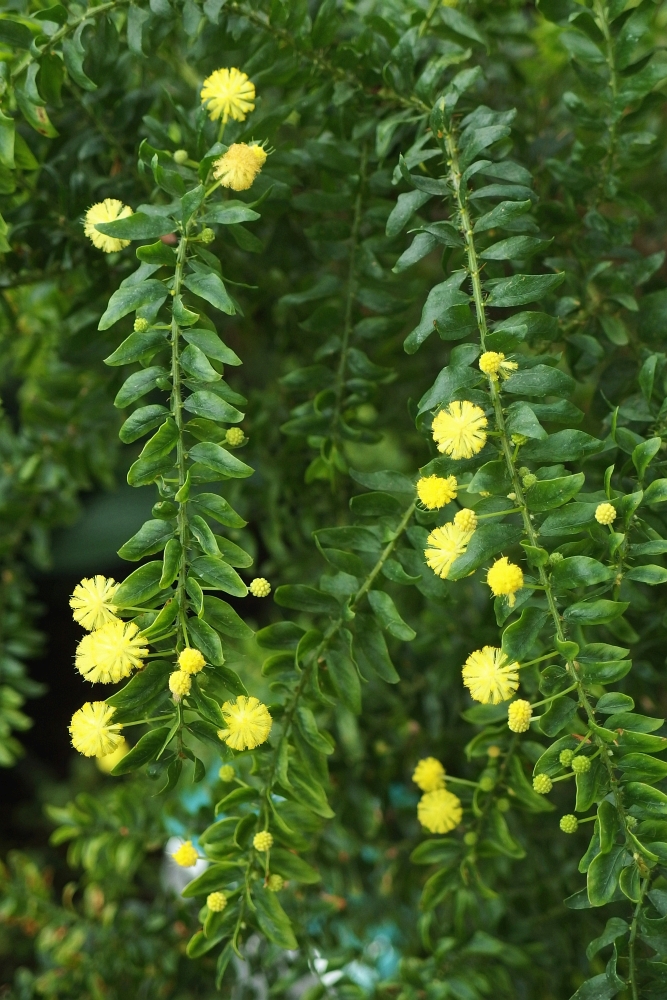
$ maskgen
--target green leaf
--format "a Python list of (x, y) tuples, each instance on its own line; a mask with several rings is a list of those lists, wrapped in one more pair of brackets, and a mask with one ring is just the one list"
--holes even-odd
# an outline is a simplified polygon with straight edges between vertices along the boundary
[(238, 366), (242, 364), (241, 359), (229, 348), (222, 342), (215, 332), (205, 329), (190, 329), (181, 332), (181, 336), (190, 344), (195, 345), (207, 356), (233, 366)]
[(201, 618), (188, 618), (188, 631), (196, 647), (205, 657), (208, 662), (214, 665), (220, 665), (224, 662), (224, 658), (221, 643), (216, 631)]
[(416, 637), (416, 632), (404, 622), (399, 614), (391, 597), (383, 591), (375, 590), (370, 590), (367, 595), (370, 605), (379, 624), (394, 637), (403, 641), (410, 641)]
[(118, 408), (124, 408), (156, 387), (158, 378), (162, 378), (168, 374), (167, 370), (159, 366), (155, 366), (134, 373), (126, 380), (116, 396), (113, 404)]
[(459, 289), (465, 277), (465, 272), (457, 271), (445, 281), (433, 287), (429, 292), (423, 308), (420, 323), (409, 335), (404, 342), (404, 348), (407, 354), (415, 353), (428, 336), (436, 330), (438, 321), (444, 317), (448, 309), (456, 305), (467, 304), (470, 297)]
[(647, 504), (654, 504), (663, 502), (667, 500), (667, 479), (663, 478), (655, 480), (649, 484), (644, 492), (643, 502)]
[(623, 772), (623, 779), (627, 781), (654, 784), (667, 777), (667, 763), (647, 754), (637, 753), (630, 753), (618, 759), (615, 763)]
[(113, 600), (115, 605), (119, 608), (129, 607), (143, 604), (156, 595), (160, 589), (160, 578), (162, 574), (162, 561), (153, 561), (141, 566), (130, 574), (120, 585), (114, 594)]
[(0, 19), (0, 41), (12, 48), (25, 49), (29, 49), (32, 42), (33, 35), (29, 28), (21, 22), (3, 15)]
[(355, 665), (347, 653), (339, 649), (328, 648), (323, 652), (332, 683), (342, 703), (355, 714), (359, 714), (361, 710), (361, 687), (359, 677)]
[[(595, 976), (583, 983), (569, 1000), (610, 1000), (623, 988), (618, 986), (604, 973)], [(555, 0), (549, 0), (552, 4)]]
[(190, 449), (189, 455), (192, 460), (200, 463), (218, 473), (223, 478), (246, 478), (252, 475), (254, 470), (219, 445), (211, 442), (201, 442)]
[(574, 475), (538, 481), (526, 491), (526, 502), (530, 510), (542, 512), (562, 506), (572, 499), (581, 489), (585, 481), (585, 476), (582, 472)]
[(212, 224), (233, 225), (245, 222), (254, 221), (260, 218), (260, 214), (255, 211), (242, 201), (229, 201), (222, 204), (213, 206), (202, 217), (201, 221), (206, 224)]
[(116, 776), (128, 773), (156, 759), (170, 732), (169, 727), (160, 727), (149, 732), (142, 737), (129, 753), (125, 755), (113, 769), (112, 774)]
[(131, 561), (136, 561), (154, 553), (161, 551), (174, 533), (174, 528), (168, 521), (160, 520), (149, 520), (143, 524), (139, 531), (118, 550), (118, 555), (122, 558)]
[(504, 460), (495, 460), (481, 466), (475, 474), (468, 486), (468, 493), (489, 493), (495, 495), (506, 495), (511, 488), (511, 480)]
[(526, 659), (548, 616), (547, 612), (539, 608), (529, 607), (523, 610), (519, 619), (503, 630), (502, 637), (502, 648), (510, 660), (519, 660)]
[(357, 613), (354, 625), (354, 656), (362, 673), (366, 678), (375, 674), (388, 683), (393, 684), (399, 682), (400, 678), (390, 658), (384, 636), (376, 621), (371, 616)]
[(322, 879), (317, 871), (299, 857), (289, 851), (279, 848), (272, 848), (270, 855), (270, 868), (272, 873), (276, 873), (288, 879), (307, 884), (313, 884), (318, 882)]
[(106, 699), (106, 703), (116, 708), (119, 721), (138, 713), (143, 714), (144, 709), (160, 694), (168, 691), (168, 677), (174, 665), (164, 660), (153, 660), (148, 662), (144, 668), (133, 676), (123, 688)]
[(208, 516), (230, 528), (243, 528), (248, 523), (236, 513), (226, 499), (216, 494), (208, 493), (202, 493), (197, 495), (190, 500), (190, 506), (201, 514)]
[(567, 697), (562, 697), (554, 700), (550, 705), (548, 709), (542, 716), (539, 723), (541, 731), (548, 736), (555, 736), (571, 721), (577, 710), (577, 702)]
[[(582, 431), (575, 429), (566, 429), (551, 435), (545, 441), (532, 441), (523, 446), (521, 454), (523, 458), (535, 461), (562, 462), (577, 461), (603, 450), (604, 442)], [(537, 368), (532, 368), (528, 374), (534, 372)], [(548, 369), (553, 372), (558, 369)], [(520, 371), (519, 375), (525, 374)]]
[(516, 274), (509, 278), (497, 279), (485, 282), (485, 287), (491, 291), (486, 304), (496, 308), (507, 308), (540, 301), (543, 297), (560, 285), (565, 277), (565, 271), (549, 275), (530, 275)]
[(154, 239), (161, 236), (173, 233), (176, 227), (174, 221), (163, 215), (149, 215), (141, 212), (137, 212), (130, 216), (107, 223), (98, 223), (95, 228), (106, 235), (125, 240)]
[(520, 217), (530, 211), (533, 202), (529, 199), (521, 201), (504, 201), (478, 219), (474, 227), (474, 233), (487, 231), (493, 229), (510, 227)]
[(415, 864), (421, 864), (428, 865), (435, 864), (447, 866), (457, 860), (461, 852), (461, 846), (458, 841), (443, 838), (425, 840), (413, 850), (410, 856), (410, 861)]
[(389, 238), (396, 236), (400, 232), (422, 205), (429, 201), (432, 196), (427, 193), (420, 191), (410, 191), (410, 192), (399, 194), (396, 202), (387, 220), (386, 227), (386, 234)]
[(578, 602), (565, 609), (563, 617), (569, 624), (588, 626), (606, 624), (621, 616), (629, 606), (629, 602), (620, 602), (602, 599)]
[(248, 639), (254, 635), (252, 630), (229, 604), (215, 597), (204, 596), (204, 606), (203, 619), (217, 631), (234, 638)]
[[(569, 375), (557, 368), (542, 364), (538, 364), (530, 368), (519, 371), (509, 377), (503, 384), (503, 390), (512, 394), (518, 394), (538, 397), (547, 395), (568, 396), (572, 393), (576, 383)], [(536, 443), (532, 442), (524, 446), (523, 455), (532, 447), (546, 447), (549, 441), (558, 438), (557, 434), (549, 437), (548, 441)], [(558, 433), (571, 434), (583, 434), (578, 431), (567, 431)], [(589, 438), (589, 434), (584, 437)]]
[(648, 816), (667, 817), (667, 794), (643, 782), (629, 781), (624, 786), (624, 793), (628, 803), (640, 807)]
[(165, 331), (161, 330), (147, 330), (149, 331), (132, 333), (110, 356), (104, 359), (104, 363), (110, 366), (119, 366), (137, 361), (148, 355), (152, 356), (160, 350), (167, 347)]
[(285, 949), (294, 950), (299, 947), (288, 917), (278, 901), (277, 895), (256, 884), (253, 893), (253, 901), (255, 905), (257, 919), (260, 929), (270, 941)]
[(630, 696), (617, 692), (607, 692), (598, 701), (595, 707), (596, 713), (602, 713), (611, 715), (620, 712), (630, 712), (634, 707), (634, 701)]
[(123, 424), (119, 432), (119, 439), (127, 444), (134, 442), (163, 422), (169, 412), (164, 406), (157, 404), (142, 407), (132, 413)]
[(245, 597), (248, 591), (246, 586), (236, 571), (221, 558), (209, 556), (202, 556), (197, 558), (192, 562), (191, 569), (195, 576), (206, 586), (218, 589), (237, 597)]
[(327, 614), (337, 618), (340, 613), (340, 606), (334, 598), (311, 587), (303, 585), (284, 585), (277, 588), (275, 595), (275, 600), (278, 605), (297, 610), (305, 611), (315, 614)]
[(551, 577), (553, 585), (559, 589), (570, 589), (582, 586), (591, 586), (611, 580), (614, 574), (612, 570), (595, 559), (585, 556), (574, 556), (566, 558), (555, 564), (552, 570)]
[(156, 306), (164, 301), (168, 295), (166, 286), (160, 281), (153, 279), (147, 279), (138, 284), (121, 286), (117, 291), (112, 294), (107, 309), (99, 321), (98, 330), (107, 330), (126, 315), (148, 305)]
[(448, 575), (449, 580), (459, 580), (468, 575), (484, 564), (495, 554), (519, 541), (521, 534), (521, 528), (502, 524), (482, 524), (474, 533), (465, 553), (455, 560)]
[(221, 376), (211, 365), (204, 352), (200, 350), (201, 349), (191, 342), (183, 351), (180, 356), (180, 366), (196, 380), (206, 382), (213, 382), (219, 380)]
[(625, 849), (621, 846), (615, 846), (606, 854), (600, 854), (592, 861), (587, 874), (587, 889), (589, 901), (593, 907), (602, 906), (611, 901), (615, 894), (618, 886), (618, 882), (625, 858)]
[(211, 892), (222, 889), (230, 882), (236, 880), (240, 877), (240, 863), (233, 861), (222, 861), (209, 864), (208, 868), (200, 875), (187, 884), (180, 894), (185, 898), (193, 898), (199, 895), (207, 895)]
[(138, 259), (143, 262), (150, 264), (154, 264), (168, 266), (173, 268), (176, 264), (177, 258), (175, 251), (160, 239), (156, 243), (144, 245), (137, 248), (135, 252)]
[(481, 259), (500, 260), (511, 260), (524, 259), (545, 249), (551, 242), (528, 236), (514, 236), (495, 243), (480, 254)]
[(607, 922), (605, 929), (599, 937), (590, 942), (586, 950), (586, 955), (590, 962), (601, 949), (610, 945), (620, 937), (628, 933), (630, 929), (629, 924), (621, 918), (617, 917), (611, 917)]
[(216, 308), (228, 315), (234, 315), (236, 310), (220, 276), (216, 272), (211, 271), (207, 273), (196, 273), (187, 275), (184, 279), (184, 284), (191, 292), (207, 301)]
[(633, 568), (624, 573), (624, 578), (653, 586), (667, 582), (667, 569), (656, 565), (649, 564)]
[(637, 472), (637, 476), (641, 484), (649, 464), (659, 451), (662, 441), (661, 437), (653, 437), (637, 445), (632, 452), (632, 460)]
[(319, 731), (315, 717), (312, 711), (307, 707), (303, 705), (298, 705), (296, 712), (296, 719), (300, 732), (311, 747), (320, 753), (327, 755), (333, 753), (333, 747), (332, 742), (328, 739)]
[(255, 636), (257, 644), (262, 648), (273, 649), (296, 649), (306, 630), (290, 621), (276, 623), (259, 630)]

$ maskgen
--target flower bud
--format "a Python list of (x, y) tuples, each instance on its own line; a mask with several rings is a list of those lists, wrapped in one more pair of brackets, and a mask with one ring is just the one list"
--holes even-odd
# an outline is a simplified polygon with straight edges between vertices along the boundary
[(546, 774), (542, 773), (537, 775), (533, 778), (533, 788), (535, 792), (542, 795), (546, 795), (552, 790), (553, 784), (552, 779)]
[(173, 158), (175, 162), (180, 165), (184, 164), (189, 158), (188, 150), (182, 149), (177, 149), (173, 154)]
[(581, 755), (582, 756), (575, 756), (572, 760), (571, 765), (572, 769), (575, 774), (583, 774), (589, 771), (591, 767), (591, 761), (589, 757)]
[(567, 814), (560, 818), (560, 827), (561, 831), (567, 834), (574, 834), (578, 828), (578, 820), (576, 816), (572, 814)]

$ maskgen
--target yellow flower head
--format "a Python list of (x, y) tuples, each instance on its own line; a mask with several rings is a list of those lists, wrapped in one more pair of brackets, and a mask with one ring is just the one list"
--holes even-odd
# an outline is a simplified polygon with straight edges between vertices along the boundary
[(189, 674), (195, 674), (201, 671), (205, 665), (205, 658), (199, 650), (187, 647), (180, 652), (178, 659), (178, 664), (181, 670)]
[(266, 706), (255, 697), (238, 696), (235, 703), (225, 702), (222, 706), (222, 713), (227, 725), (226, 729), (218, 731), (218, 736), (229, 746), (236, 750), (253, 749), (266, 741), (271, 730), (272, 722), (271, 716)]
[(222, 892), (216, 891), (209, 894), (206, 901), (208, 908), (211, 912), (220, 912), (224, 910), (227, 904), (227, 896)]
[(450, 832), (460, 823), (462, 816), (462, 806), (458, 797), (445, 789), (436, 789), (423, 795), (418, 805), (417, 813), (420, 824), (432, 833), (444, 834)]
[(453, 402), (445, 409), (436, 414), (432, 427), (432, 435), (439, 451), (457, 460), (470, 458), (482, 450), (486, 442), (487, 418), (480, 407), (467, 400)]
[(105, 235), (95, 228), (98, 223), (109, 223), (121, 218), (125, 218), (133, 214), (132, 209), (118, 200), (108, 198), (103, 201), (95, 204), (88, 209), (84, 218), (84, 234), (90, 238), (94, 246), (106, 253), (116, 252), (129, 245), (131, 241), (119, 239)]
[(427, 757), (418, 762), (413, 773), (412, 779), (423, 792), (431, 792), (445, 787), (445, 770), (442, 764), (436, 759), (432, 757)]
[(532, 707), (528, 701), (522, 699), (518, 699), (510, 704), (508, 708), (508, 726), (510, 730), (516, 733), (520, 733), (528, 731), (531, 722), (532, 714)]
[(485, 646), (480, 650), (474, 651), (467, 659), (462, 671), (463, 682), (470, 692), (472, 699), (487, 704), (497, 704), (512, 697), (519, 687), (519, 664), (515, 661), (510, 663), (507, 656), (500, 648)]
[(273, 845), (273, 835), (268, 831), (261, 831), (256, 834), (253, 839), (253, 847), (260, 852), (265, 852), (270, 850)]
[(73, 715), (69, 728), (72, 744), (77, 751), (86, 756), (92, 757), (113, 754), (124, 741), (120, 733), (123, 725), (111, 722), (115, 709), (104, 702), (87, 702)]
[(418, 479), (416, 486), (417, 496), (426, 509), (431, 510), (439, 509), (457, 497), (458, 487), (456, 478), (452, 475), (446, 478), (435, 475)]
[(236, 121), (244, 121), (248, 113), (254, 110), (255, 90), (254, 84), (250, 81), (247, 75), (236, 68), (222, 68), (215, 71), (204, 80), (201, 92), (201, 102), (207, 106), (210, 119), (214, 121), (221, 118), (225, 124), (230, 116)]
[(121, 736), (120, 741), (116, 749), (110, 753), (102, 756), (97, 756), (96, 762), (98, 769), (104, 773), (110, 773), (113, 769), (127, 754), (131, 748), (123, 736)]
[(492, 380), (496, 381), (499, 375), (505, 379), (514, 371), (518, 370), (518, 363), (511, 361), (506, 361), (504, 353), (490, 351), (483, 353), (478, 362), (480, 370)]
[(267, 597), (271, 592), (271, 584), (264, 578), (256, 578), (251, 581), (248, 589), (253, 596), (259, 598)]
[(519, 566), (510, 562), (506, 557), (501, 557), (492, 565), (487, 574), (487, 583), (491, 589), (494, 597), (507, 595), (510, 608), (515, 604), (515, 595), (523, 586), (523, 572)]
[(179, 670), (171, 673), (169, 677), (169, 688), (173, 696), (175, 702), (179, 702), (181, 698), (185, 697), (190, 693), (192, 681), (191, 674), (183, 670)]
[(133, 670), (143, 668), (143, 659), (148, 653), (148, 649), (142, 645), (144, 641), (135, 623), (112, 619), (100, 628), (84, 636), (77, 647), (75, 659), (75, 667), (86, 679), (94, 683), (116, 683), (131, 674)]
[(198, 859), (198, 854), (197, 849), (193, 846), (192, 842), (188, 840), (181, 845), (171, 856), (178, 865), (182, 867), (193, 867), (196, 863)]
[(477, 526), (477, 516), (473, 510), (467, 508), (463, 508), (456, 513), (453, 521), (454, 525), (462, 531), (471, 533), (475, 531)]
[(85, 578), (76, 586), (70, 600), (70, 606), (73, 610), (73, 619), (89, 631), (95, 630), (115, 618), (116, 607), (110, 602), (118, 586), (113, 579), (98, 575), (91, 579)]
[(268, 156), (262, 146), (243, 143), (234, 143), (229, 148), (226, 153), (213, 163), (213, 176), (220, 181), (222, 186), (237, 191), (241, 191), (249, 189), (260, 172)]
[(596, 521), (602, 525), (610, 525), (615, 520), (617, 513), (612, 504), (606, 502), (602, 502), (596, 508), (594, 517), (595, 516)]
[(453, 523), (448, 523), (433, 530), (429, 535), (427, 541), (428, 547), (424, 553), (427, 564), (441, 579), (446, 579), (453, 563), (460, 555), (464, 554), (472, 535), (472, 531), (464, 531)]
[(285, 882), (282, 876), (275, 874), (271, 874), (268, 879), (266, 886), (267, 889), (272, 892), (277, 892), (281, 891), (284, 886)]
[(237, 447), (244, 443), (245, 436), (243, 430), (238, 427), (231, 427), (226, 430), (225, 437), (225, 442), (233, 447)]

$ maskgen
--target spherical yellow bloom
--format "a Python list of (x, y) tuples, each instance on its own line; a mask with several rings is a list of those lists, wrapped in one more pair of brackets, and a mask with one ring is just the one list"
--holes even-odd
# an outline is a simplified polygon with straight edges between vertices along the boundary
[(544, 795), (549, 794), (553, 786), (553, 782), (549, 775), (543, 773), (539, 773), (533, 779), (533, 788), (536, 793)]
[(234, 769), (231, 765), (222, 765), (219, 770), (218, 774), (221, 781), (228, 783), (233, 782), (236, 776), (236, 773)]
[(267, 889), (272, 892), (277, 892), (283, 889), (285, 883), (284, 878), (277, 874), (271, 874), (268, 879), (266, 886)]
[(266, 706), (255, 697), (238, 696), (235, 703), (225, 702), (222, 706), (222, 713), (228, 728), (218, 731), (218, 736), (229, 746), (236, 750), (253, 749), (266, 741), (271, 730), (272, 722), (271, 716)]
[(225, 442), (233, 447), (237, 447), (243, 444), (245, 437), (244, 432), (238, 427), (227, 428), (225, 435)]
[(260, 852), (266, 852), (270, 850), (273, 845), (273, 835), (268, 831), (261, 831), (254, 836), (253, 841), (253, 847)]
[(499, 376), (506, 378), (514, 371), (518, 370), (518, 363), (511, 361), (506, 361), (504, 353), (490, 351), (483, 353), (478, 362), (480, 370), (490, 378), (495, 381)]
[(520, 733), (528, 731), (531, 722), (532, 714), (532, 707), (528, 701), (522, 699), (518, 699), (510, 704), (508, 708), (508, 728), (515, 733)]
[(561, 817), (559, 825), (562, 832), (569, 834), (577, 833), (579, 822), (577, 818), (574, 814), (568, 814)]
[(97, 756), (96, 761), (98, 769), (104, 773), (110, 773), (114, 768), (127, 754), (131, 748), (123, 736), (121, 737), (117, 748), (110, 753), (101, 756)]
[(174, 701), (179, 702), (182, 698), (187, 696), (190, 692), (192, 683), (191, 674), (183, 670), (179, 670), (171, 673), (169, 677), (169, 688), (174, 698)]
[(230, 116), (236, 121), (244, 121), (248, 113), (254, 110), (255, 90), (254, 84), (250, 81), (247, 75), (236, 68), (222, 68), (215, 71), (204, 80), (201, 92), (201, 102), (207, 106), (210, 119), (214, 121), (221, 118), (225, 124)]
[(494, 597), (507, 595), (510, 608), (515, 604), (515, 595), (523, 586), (523, 572), (519, 566), (510, 562), (506, 557), (496, 560), (487, 573), (487, 583), (491, 589)]
[(213, 176), (220, 181), (222, 186), (237, 191), (241, 191), (249, 189), (260, 172), (267, 157), (265, 150), (260, 145), (249, 145), (245, 143), (233, 143), (222, 157), (215, 161), (213, 168)]
[(437, 789), (423, 795), (418, 805), (418, 819), (422, 826), (433, 833), (444, 834), (450, 832), (460, 823), (462, 816), (462, 808), (460, 800), (457, 796), (443, 789)]
[(602, 502), (596, 508), (594, 518), (602, 525), (610, 525), (615, 520), (617, 513), (613, 505), (607, 502)]
[(178, 663), (181, 670), (189, 674), (196, 674), (202, 670), (206, 662), (204, 657), (200, 651), (194, 648), (186, 647), (180, 653), (178, 659)]
[(207, 897), (207, 907), (212, 912), (222, 912), (225, 908), (227, 904), (227, 896), (222, 892), (216, 891), (211, 893)]
[(506, 654), (499, 648), (485, 645), (481, 650), (477, 650), (470, 654), (462, 670), (463, 683), (468, 688), (473, 699), (486, 704), (498, 704), (511, 698), (519, 687), (519, 664), (515, 661), (510, 663)]
[(477, 516), (473, 510), (467, 508), (463, 508), (455, 514), (453, 522), (456, 527), (465, 532), (471, 533), (476, 530), (478, 520)]
[(113, 222), (120, 218), (125, 218), (133, 214), (132, 209), (116, 199), (107, 198), (103, 201), (95, 204), (87, 210), (84, 220), (84, 234), (90, 238), (94, 246), (106, 253), (116, 252), (129, 245), (131, 241), (119, 239), (105, 235), (95, 228), (97, 224)]
[(445, 409), (436, 414), (432, 427), (432, 435), (439, 451), (448, 455), (454, 459), (468, 459), (481, 451), (486, 442), (487, 419), (482, 409), (469, 401), (454, 401)]
[(424, 552), (427, 564), (441, 579), (446, 579), (453, 563), (460, 555), (464, 554), (472, 535), (472, 531), (464, 531), (453, 523), (448, 523), (433, 530), (429, 535), (427, 541), (429, 547)]
[(452, 475), (446, 478), (435, 475), (418, 479), (416, 486), (417, 495), (422, 504), (429, 510), (439, 509), (457, 497), (458, 487), (456, 478)]
[(77, 751), (86, 756), (90, 757), (111, 754), (116, 750), (124, 739), (119, 733), (123, 727), (120, 723), (111, 723), (115, 709), (104, 702), (87, 702), (73, 715), (69, 728), (72, 744)]
[(254, 597), (263, 598), (268, 596), (271, 592), (271, 584), (264, 578), (254, 578), (249, 585), (249, 591)]
[(198, 859), (198, 850), (193, 846), (192, 842), (188, 840), (181, 845), (171, 856), (178, 865), (182, 867), (193, 867), (196, 863)]
[(429, 792), (437, 790), (445, 787), (445, 769), (441, 763), (436, 759), (432, 757), (427, 757), (418, 762), (413, 773), (412, 779), (422, 791)]
[(114, 620), (116, 607), (110, 602), (118, 586), (113, 579), (97, 574), (93, 579), (85, 578), (76, 586), (70, 600), (70, 606), (73, 610), (73, 618), (87, 630), (91, 631), (99, 628), (109, 621)]
[(143, 659), (148, 653), (148, 649), (142, 645), (144, 641), (135, 623), (113, 619), (98, 629), (83, 637), (76, 650), (75, 663), (76, 669), (88, 680), (95, 683), (116, 683), (131, 674), (133, 670), (143, 668)]

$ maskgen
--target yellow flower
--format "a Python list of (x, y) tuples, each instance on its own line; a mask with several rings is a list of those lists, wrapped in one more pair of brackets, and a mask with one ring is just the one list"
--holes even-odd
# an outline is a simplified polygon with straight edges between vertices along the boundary
[(116, 607), (110, 602), (118, 586), (113, 579), (97, 574), (93, 579), (85, 578), (76, 586), (70, 599), (70, 606), (73, 610), (73, 619), (89, 631), (98, 629), (109, 621), (114, 620)]
[(273, 845), (273, 835), (268, 831), (261, 831), (254, 836), (253, 841), (253, 847), (260, 852), (266, 852), (270, 850)]
[(254, 578), (249, 585), (249, 591), (254, 597), (263, 598), (268, 596), (271, 592), (271, 586), (265, 578)]
[(474, 700), (487, 704), (497, 704), (512, 697), (519, 687), (519, 664), (515, 661), (510, 663), (507, 656), (501, 649), (485, 645), (481, 650), (477, 650), (470, 654), (462, 670), (463, 681)]
[(510, 730), (516, 733), (520, 733), (528, 731), (531, 722), (532, 714), (532, 707), (528, 701), (522, 699), (518, 699), (510, 704), (508, 708), (508, 726)]
[(181, 670), (189, 674), (195, 674), (201, 671), (205, 665), (205, 658), (199, 650), (187, 647), (180, 652), (178, 659), (178, 663)]
[(518, 370), (518, 363), (511, 361), (506, 361), (504, 353), (490, 351), (483, 353), (478, 362), (480, 370), (495, 382), (499, 375), (505, 379), (514, 371)]
[(222, 713), (228, 728), (218, 731), (218, 736), (229, 746), (236, 750), (253, 749), (266, 741), (271, 730), (272, 721), (268, 708), (255, 697), (238, 696), (235, 703), (225, 702), (222, 706)]
[(209, 894), (206, 901), (208, 908), (211, 912), (220, 912), (225, 909), (227, 902), (227, 896), (222, 892), (216, 891)]
[(249, 189), (260, 172), (267, 157), (265, 150), (259, 145), (249, 145), (245, 143), (233, 143), (225, 154), (213, 163), (213, 176), (220, 181), (222, 186), (237, 191), (241, 191)]
[(279, 892), (284, 886), (285, 882), (282, 876), (275, 874), (271, 874), (268, 879), (266, 886), (267, 889), (272, 892)]
[(612, 504), (606, 502), (602, 502), (596, 508), (594, 518), (602, 525), (610, 525), (615, 520), (617, 513)]
[(236, 68), (222, 68), (215, 71), (204, 80), (201, 92), (201, 102), (207, 106), (210, 119), (214, 121), (221, 118), (225, 124), (230, 116), (236, 121), (244, 121), (248, 113), (254, 110), (255, 87), (246, 74)]
[(450, 832), (460, 823), (462, 816), (462, 807), (459, 798), (454, 794), (443, 789), (438, 789), (424, 794), (419, 802), (417, 811), (420, 824), (432, 833), (444, 834)]
[(225, 435), (225, 442), (233, 447), (237, 447), (244, 443), (245, 436), (243, 430), (237, 427), (227, 428)]
[(472, 535), (472, 531), (464, 531), (453, 523), (449, 523), (435, 529), (428, 536), (427, 543), (430, 547), (426, 549), (424, 553), (427, 564), (441, 579), (446, 579), (453, 563), (460, 555), (464, 554)]
[(123, 738), (120, 734), (123, 725), (110, 722), (116, 710), (104, 702), (87, 702), (73, 715), (69, 728), (72, 744), (77, 751), (86, 756), (102, 756), (114, 753), (123, 742)]
[(188, 840), (181, 845), (171, 856), (178, 865), (182, 867), (193, 867), (196, 863), (198, 859), (198, 854), (197, 849), (193, 846), (192, 842)]
[(95, 228), (98, 223), (109, 223), (121, 218), (125, 218), (133, 214), (132, 209), (118, 200), (108, 198), (103, 201), (95, 204), (88, 209), (84, 218), (84, 234), (90, 238), (94, 246), (106, 253), (116, 252), (129, 245), (131, 241), (119, 239), (105, 235)]
[(436, 414), (432, 427), (432, 435), (439, 451), (448, 455), (454, 459), (468, 459), (481, 451), (486, 442), (487, 419), (482, 409), (469, 401), (454, 401), (445, 409)]
[(487, 573), (487, 583), (491, 589), (494, 597), (507, 595), (510, 608), (515, 604), (515, 595), (523, 586), (523, 572), (519, 566), (510, 562), (506, 557), (496, 560)]
[(169, 677), (169, 688), (172, 693), (175, 702), (179, 702), (184, 697), (190, 693), (192, 681), (190, 673), (182, 670), (178, 670), (171, 673)]
[(127, 754), (131, 748), (123, 736), (120, 741), (116, 749), (109, 753), (102, 756), (97, 756), (96, 762), (98, 769), (104, 773), (110, 773), (113, 769)]
[(458, 486), (456, 478), (452, 475), (446, 478), (435, 475), (418, 479), (416, 486), (417, 495), (422, 504), (429, 510), (439, 509), (457, 497)]
[(454, 525), (462, 531), (470, 533), (474, 532), (477, 526), (477, 516), (473, 510), (467, 508), (463, 508), (456, 513), (453, 521)]
[(133, 670), (143, 668), (143, 659), (148, 653), (148, 649), (143, 646), (143, 640), (135, 623), (113, 619), (98, 629), (83, 637), (76, 650), (75, 665), (77, 670), (88, 680), (95, 683), (116, 683), (131, 674)]
[(413, 773), (412, 779), (423, 792), (431, 792), (445, 787), (445, 770), (442, 764), (436, 759), (432, 757), (427, 757), (418, 762)]

